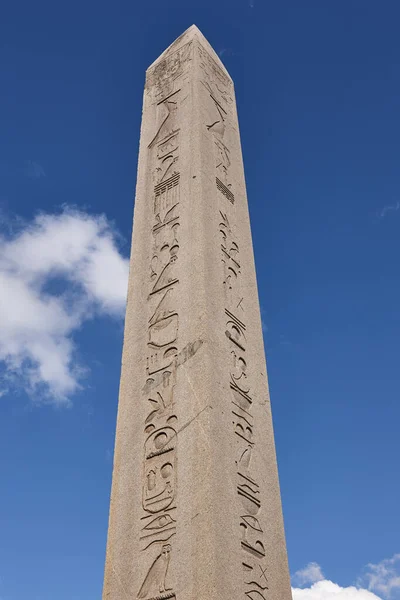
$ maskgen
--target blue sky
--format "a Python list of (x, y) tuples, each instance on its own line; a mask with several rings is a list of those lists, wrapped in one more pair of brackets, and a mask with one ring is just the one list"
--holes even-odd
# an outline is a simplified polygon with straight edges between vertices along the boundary
[(195, 22), (219, 54), (235, 82), (266, 345), (286, 533), (295, 600), (326, 600), (340, 593), (338, 600), (400, 599), (399, 358), (400, 322), (400, 281), (398, 263), (400, 241), (400, 5), (397, 1), (315, 0), (178, 0), (174, 3), (90, 0), (67, 2), (14, 0), (3, 5), (1, 24), (0, 255), (0, 600), (95, 600), (101, 596), (122, 342), (124, 299), (131, 229), (144, 70), (189, 25)]

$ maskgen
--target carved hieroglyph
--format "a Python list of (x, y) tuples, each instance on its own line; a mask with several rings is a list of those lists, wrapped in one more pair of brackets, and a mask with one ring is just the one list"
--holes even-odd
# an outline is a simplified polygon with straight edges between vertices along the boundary
[(291, 596), (253, 256), (233, 84), (223, 64), (197, 28), (193, 25), (149, 67), (146, 77), (123, 354), (103, 600), (159, 600), (226, 600), (239, 597), (252, 600), (289, 600)]

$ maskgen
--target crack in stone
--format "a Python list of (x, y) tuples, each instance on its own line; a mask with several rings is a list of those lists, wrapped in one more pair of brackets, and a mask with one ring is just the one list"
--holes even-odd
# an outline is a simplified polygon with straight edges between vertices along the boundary
[(205, 406), (191, 419), (180, 428), (177, 430), (176, 435), (177, 435), (183, 431), (185, 429), (199, 417), (207, 408), (211, 408), (212, 410), (212, 406), (208, 404), (208, 405)]
[[(174, 368), (176, 369), (184, 364), (194, 356), (204, 343), (203, 340), (199, 339), (186, 345), (177, 355), (174, 360), (170, 366), (170, 368)], [(148, 379), (145, 385), (142, 389), (143, 393), (147, 394), (153, 389), (161, 384), (163, 380), (164, 372), (163, 370), (158, 373), (154, 374), (154, 376)], [(168, 368), (164, 369), (168, 371)]]

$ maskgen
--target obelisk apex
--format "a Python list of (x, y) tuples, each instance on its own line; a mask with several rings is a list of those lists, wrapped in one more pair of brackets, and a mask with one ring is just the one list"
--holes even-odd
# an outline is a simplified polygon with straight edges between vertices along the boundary
[(291, 596), (257, 288), (233, 83), (223, 64), (197, 27), (192, 25), (147, 69), (142, 121), (117, 426), (103, 600), (232, 600), (291, 600)]
[(165, 50), (148, 68), (147, 71), (149, 71), (158, 63), (164, 60), (169, 54), (174, 52), (180, 45), (183, 45), (195, 39), (201, 43), (207, 50), (210, 55), (216, 62), (219, 68), (231, 79), (229, 74), (225, 66), (213, 48), (197, 26), (193, 24), (186, 30), (169, 46)]

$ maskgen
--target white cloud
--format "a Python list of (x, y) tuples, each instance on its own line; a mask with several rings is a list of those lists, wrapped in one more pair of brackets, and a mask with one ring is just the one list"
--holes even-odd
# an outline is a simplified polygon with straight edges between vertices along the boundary
[(368, 589), (376, 592), (389, 599), (394, 597), (394, 593), (396, 592), (396, 597), (400, 599), (400, 554), (395, 554), (392, 558), (383, 560), (375, 565), (371, 563), (367, 565), (364, 576), (358, 581), (361, 583), (366, 582)]
[(292, 576), (292, 582), (299, 586), (304, 586), (308, 584), (309, 587), (292, 587), (293, 600), (381, 600), (381, 597), (376, 595), (371, 591), (362, 586), (360, 582), (357, 586), (343, 587), (329, 580), (325, 579), (321, 567), (316, 562), (311, 562), (305, 568), (298, 571)]
[(380, 600), (380, 598), (373, 593), (365, 589), (356, 588), (352, 586), (348, 587), (342, 587), (328, 580), (322, 580), (311, 585), (311, 587), (301, 589), (299, 588), (292, 588), (293, 600)]
[(73, 334), (88, 319), (98, 315), (108, 315), (121, 318), (124, 312), (128, 274), (128, 260), (123, 258), (118, 251), (115, 233), (104, 215), (90, 215), (81, 211), (66, 208), (59, 214), (41, 214), (20, 229), (17, 233), (0, 236), (0, 361), (3, 367), (5, 382), (13, 385), (17, 380), (30, 393), (40, 392), (49, 400), (56, 403), (67, 403), (68, 399), (80, 386), (79, 381), (84, 370), (77, 362)]
[(298, 571), (293, 575), (292, 579), (296, 584), (300, 585), (304, 585), (308, 583), (315, 583), (324, 579), (321, 566), (314, 562), (310, 562), (306, 567)]

